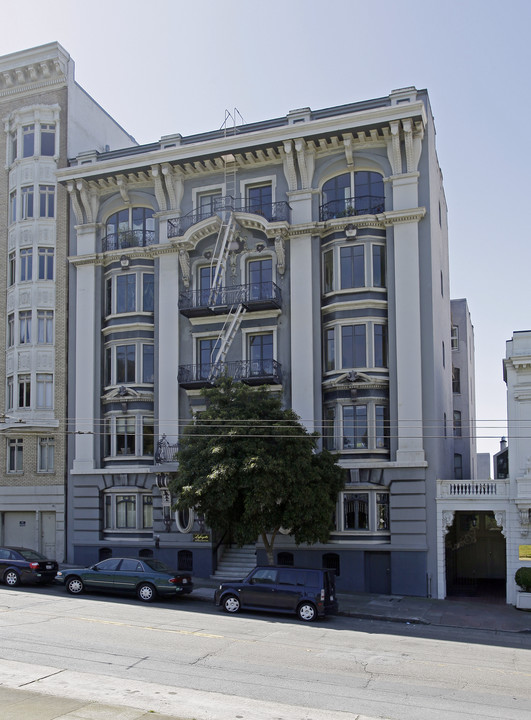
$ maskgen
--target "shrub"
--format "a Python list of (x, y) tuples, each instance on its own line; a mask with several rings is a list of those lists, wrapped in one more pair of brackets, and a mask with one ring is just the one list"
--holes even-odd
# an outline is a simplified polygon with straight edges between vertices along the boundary
[(518, 586), (525, 592), (531, 592), (531, 567), (521, 567), (516, 571), (515, 576), (515, 580)]

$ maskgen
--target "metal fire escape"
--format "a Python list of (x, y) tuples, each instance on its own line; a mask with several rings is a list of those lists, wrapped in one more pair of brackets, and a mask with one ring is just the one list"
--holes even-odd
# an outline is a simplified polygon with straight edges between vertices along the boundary
[[(209, 305), (214, 308), (223, 295), (223, 283), (228, 259), (234, 243), (237, 224), (234, 215), (234, 209), (236, 194), (236, 176), (237, 164), (234, 155), (230, 154), (223, 155), (225, 196), (222, 200), (220, 211), (221, 222), (211, 261), (211, 287), (209, 295)], [(246, 309), (241, 301), (241, 297), (237, 294), (227, 309), (226, 317), (213, 351), (209, 379), (212, 380), (220, 376), (226, 356), (238, 331)], [(229, 121), (233, 121), (230, 134), (236, 134), (236, 114), (243, 119), (235, 107), (233, 114), (226, 110), (223, 127), (226, 138), (229, 133)]]

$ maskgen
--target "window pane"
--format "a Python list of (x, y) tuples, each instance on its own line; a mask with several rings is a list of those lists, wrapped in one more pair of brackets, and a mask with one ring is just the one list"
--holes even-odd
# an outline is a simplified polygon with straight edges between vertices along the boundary
[(132, 495), (124, 496), (126, 495), (118, 495), (116, 498), (116, 513), (117, 523), (116, 521), (117, 528), (136, 528), (136, 496)]
[(142, 382), (147, 383), (154, 383), (154, 345), (143, 345), (143, 373)]
[(388, 493), (377, 493), (376, 498), (377, 520), (377, 530), (389, 530), (389, 497)]
[(389, 432), (387, 414), (387, 406), (377, 405), (375, 407), (375, 440), (377, 448), (389, 448)]
[(54, 248), (39, 248), (38, 251), (39, 273), (39, 280), (53, 280), (53, 272), (54, 252)]
[(354, 406), (343, 406), (343, 449), (366, 449), (368, 444), (367, 415), (367, 405), (358, 405)]
[(143, 432), (142, 441), (143, 445), (142, 450), (142, 454), (152, 456), (154, 455), (154, 422), (153, 418), (149, 417), (143, 417)]
[(32, 157), (34, 154), (35, 139), (34, 126), (32, 123), (31, 125), (23, 126), (23, 157)]
[(374, 329), (374, 359), (375, 367), (387, 367), (388, 348), (387, 337), (387, 326), (385, 325), (375, 324)]
[(375, 245), (373, 248), (373, 287), (386, 287), (386, 276), (385, 253), (385, 246)]
[(41, 156), (53, 156), (55, 153), (55, 125), (51, 124), (41, 124)]
[(366, 329), (365, 325), (354, 325), (352, 326), (342, 326), (341, 330), (342, 342), (342, 368), (355, 368), (366, 367)]
[(360, 287), (364, 287), (365, 283), (364, 254), (364, 247), (360, 245), (346, 247), (340, 248), (340, 257), (341, 289)]
[(369, 530), (369, 496), (365, 493), (350, 493), (344, 495), (343, 510), (344, 508), (344, 530)]
[(335, 369), (335, 328), (330, 328), (325, 331), (325, 371), (331, 371)]
[(384, 189), (383, 178), (379, 173), (364, 171), (359, 171), (354, 173), (355, 187), (355, 198), (356, 214), (366, 214), (364, 213), (374, 214), (383, 212), (385, 208), (384, 201)]
[(152, 496), (142, 496), (143, 512), (143, 517), (142, 528), (151, 528), (153, 525), (153, 500)]
[(324, 253), (324, 291), (325, 293), (333, 291), (333, 251), (328, 251)]
[(126, 275), (120, 275), (116, 278), (117, 290), (117, 313), (134, 312), (136, 308), (135, 295), (136, 297), (136, 277), (133, 273)]
[(143, 312), (154, 312), (154, 275), (146, 272), (143, 276)]

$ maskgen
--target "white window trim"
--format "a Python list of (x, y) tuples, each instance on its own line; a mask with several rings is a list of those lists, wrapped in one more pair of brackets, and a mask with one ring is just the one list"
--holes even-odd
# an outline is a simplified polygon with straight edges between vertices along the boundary
[[(339, 495), (336, 516), (336, 532), (346, 536), (360, 536), (364, 537), (371, 536), (375, 536), (390, 535), (390, 528), (381, 530), (377, 530), (377, 503), (376, 498), (377, 494), (386, 494), (390, 498), (390, 493), (388, 488), (371, 485), (361, 484), (353, 484), (352, 486), (343, 490)], [(345, 529), (344, 524), (344, 496), (350, 494), (368, 494), (369, 504), (369, 529)]]
[(247, 203), (247, 191), (249, 188), (262, 186), (271, 184), (272, 194), (272, 203), (276, 203), (276, 193), (277, 175), (268, 175), (266, 176), (261, 176), (250, 179), (242, 180), (240, 182), (240, 196), (242, 199), (242, 203), (245, 207)]
[(278, 355), (277, 333), (278, 329), (277, 326), (256, 326), (258, 327), (247, 328), (247, 327), (241, 330), (242, 336), (242, 361), (248, 361), (248, 344), (249, 336), (271, 334), (273, 335), (273, 359), (277, 361)]
[[(154, 415), (150, 412), (140, 409), (128, 411), (115, 411), (104, 414), (104, 427), (103, 431), (105, 434), (110, 424), (110, 455), (103, 455), (103, 459), (117, 459), (130, 461), (133, 460), (151, 458), (154, 456), (142, 455), (144, 419), (149, 418), (154, 420)], [(129, 454), (117, 454), (117, 419), (131, 418), (134, 419), (134, 452)]]
[[(103, 529), (105, 534), (110, 534), (114, 533), (134, 535), (140, 533), (151, 533), (153, 530), (153, 526), (147, 527), (142, 527), (143, 509), (143, 497), (151, 497), (153, 500), (153, 492), (147, 489), (127, 486), (106, 489), (103, 493)], [(136, 522), (134, 528), (122, 528), (117, 526), (117, 519), (116, 498), (119, 496), (135, 496), (135, 506)], [(111, 504), (112, 528), (106, 525), (106, 497), (112, 497)]]
[(213, 194), (217, 192), (221, 193), (221, 197), (225, 197), (225, 183), (219, 183), (211, 185), (206, 185), (195, 188), (192, 189), (192, 202), (193, 212), (199, 212), (199, 197), (203, 195), (209, 195)]

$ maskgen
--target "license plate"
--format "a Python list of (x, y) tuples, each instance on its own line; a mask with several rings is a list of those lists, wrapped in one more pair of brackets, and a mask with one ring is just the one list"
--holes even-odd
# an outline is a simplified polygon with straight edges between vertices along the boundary
[(50, 564), (47, 564), (46, 567), (47, 570), (50, 570), (54, 567)]

